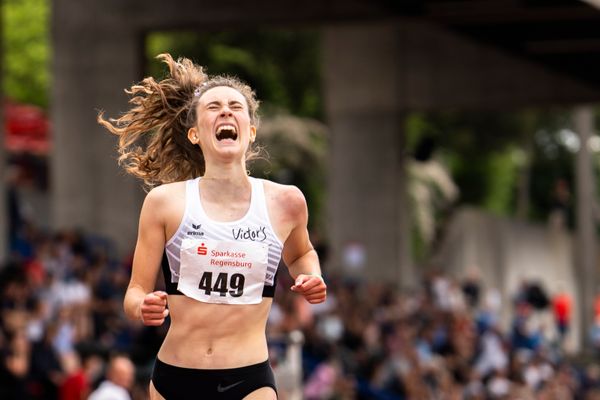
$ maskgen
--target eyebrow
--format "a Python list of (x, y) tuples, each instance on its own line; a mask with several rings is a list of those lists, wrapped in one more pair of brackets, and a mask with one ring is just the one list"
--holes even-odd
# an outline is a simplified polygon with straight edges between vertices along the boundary
[[(213, 101), (207, 103), (206, 105), (207, 107), (211, 105), (221, 105), (221, 101), (217, 100), (213, 100)], [(240, 101), (236, 100), (232, 100), (227, 103), (230, 105), (242, 105), (244, 104)]]

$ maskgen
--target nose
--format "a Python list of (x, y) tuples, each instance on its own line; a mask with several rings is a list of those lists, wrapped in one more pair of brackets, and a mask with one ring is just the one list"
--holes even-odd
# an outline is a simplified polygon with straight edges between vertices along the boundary
[(232, 116), (232, 112), (230, 108), (228, 106), (224, 106), (222, 110), (221, 111), (220, 116), (223, 117), (227, 117)]

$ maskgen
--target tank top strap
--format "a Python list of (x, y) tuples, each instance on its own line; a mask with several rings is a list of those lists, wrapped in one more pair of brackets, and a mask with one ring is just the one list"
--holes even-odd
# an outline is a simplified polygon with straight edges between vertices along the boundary
[(198, 210), (200, 209), (199, 181), (200, 177), (195, 178), (187, 180), (186, 183), (186, 197), (185, 214), (194, 218), (198, 218)]
[(250, 177), (250, 179), (252, 186), (252, 194), (253, 198), (251, 202), (251, 212), (255, 215), (268, 220), (268, 212), (266, 204), (266, 198), (264, 190), (264, 181), (261, 179)]

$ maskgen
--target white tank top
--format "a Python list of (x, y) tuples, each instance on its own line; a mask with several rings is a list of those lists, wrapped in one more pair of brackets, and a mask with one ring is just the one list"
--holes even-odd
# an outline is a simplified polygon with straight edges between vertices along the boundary
[(200, 200), (201, 196), (198, 178), (186, 181), (186, 198), (184, 215), (178, 229), (165, 245), (165, 251), (168, 261), (168, 271), (163, 267), (165, 282), (168, 288), (179, 283), (181, 247), (184, 239), (205, 239), (218, 241), (255, 242), (268, 245), (268, 261), (264, 287), (275, 286), (275, 276), (281, 257), (283, 245), (280, 239), (276, 236), (269, 217), (265, 197), (263, 180), (249, 177), (252, 189), (250, 206), (246, 214), (236, 221), (224, 222), (215, 221), (208, 217), (203, 208)]

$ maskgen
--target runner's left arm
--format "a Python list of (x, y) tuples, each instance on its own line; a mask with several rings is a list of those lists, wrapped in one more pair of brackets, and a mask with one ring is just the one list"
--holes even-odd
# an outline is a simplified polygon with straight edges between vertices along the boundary
[(314, 304), (323, 302), (326, 298), (326, 285), (321, 275), (321, 271), (318, 256), (310, 241), (307, 227), (308, 219), (308, 212), (305, 199), (302, 193), (296, 188), (291, 188), (286, 197), (286, 211), (292, 224), (292, 228), (290, 233), (284, 244), (283, 252), (282, 256), (295, 283), (290, 289), (304, 296), (309, 303)]

